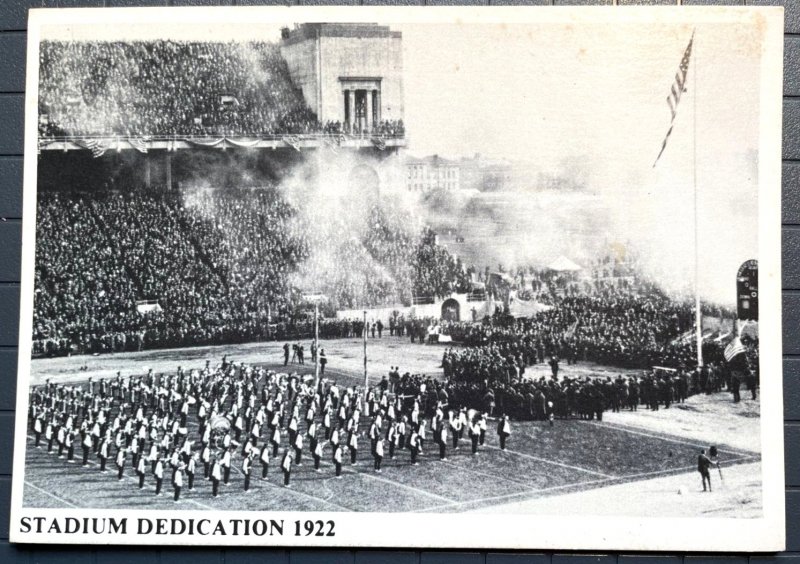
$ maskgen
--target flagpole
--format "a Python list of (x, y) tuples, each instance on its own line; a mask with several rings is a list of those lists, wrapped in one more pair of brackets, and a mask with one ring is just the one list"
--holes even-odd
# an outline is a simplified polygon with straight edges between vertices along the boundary
[(694, 51), (694, 84), (693, 107), (693, 178), (694, 206), (695, 272), (694, 288), (695, 294), (695, 307), (696, 313), (695, 317), (696, 331), (697, 366), (702, 368), (703, 364), (702, 343), (702, 320), (701, 305), (699, 293), (699, 244), (698, 211), (697, 170), (697, 99), (698, 89), (697, 70), (698, 64), (697, 47), (695, 43), (693, 47)]

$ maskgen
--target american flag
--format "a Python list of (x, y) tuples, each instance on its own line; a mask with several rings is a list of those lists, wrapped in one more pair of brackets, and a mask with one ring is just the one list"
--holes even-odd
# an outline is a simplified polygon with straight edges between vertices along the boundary
[(736, 337), (728, 344), (724, 351), (724, 357), (727, 362), (730, 362), (738, 355), (746, 352), (746, 348), (738, 337)]
[(668, 140), (673, 130), (678, 105), (683, 93), (687, 90), (685, 88), (692, 51), (694, 31), (686, 48), (674, 81), (667, 99), (671, 114), (671, 119), (669, 128), (663, 141), (661, 149), (653, 165), (654, 168), (666, 148)]

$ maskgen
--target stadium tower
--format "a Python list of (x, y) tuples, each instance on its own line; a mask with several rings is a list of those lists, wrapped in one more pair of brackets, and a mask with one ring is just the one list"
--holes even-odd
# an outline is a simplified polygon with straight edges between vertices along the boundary
[(366, 131), (385, 121), (399, 121), (403, 119), (402, 36), (400, 32), (390, 30), (388, 26), (369, 24), (336, 24), (319, 23), (300, 25), (291, 30), (284, 28), (281, 52), (286, 60), (294, 83), (301, 89), (308, 107), (315, 111), (321, 123), (340, 122), (353, 131)]

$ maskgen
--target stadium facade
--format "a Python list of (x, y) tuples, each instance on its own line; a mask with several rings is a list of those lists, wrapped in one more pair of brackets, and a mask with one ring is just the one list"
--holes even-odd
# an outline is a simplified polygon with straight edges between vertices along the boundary
[(286, 60), (294, 83), (301, 88), (307, 105), (315, 111), (321, 122), (338, 121), (358, 130), (368, 130), (383, 120), (403, 120), (403, 87), (402, 34), (386, 26), (371, 24), (316, 23), (300, 25), (291, 30), (284, 28), (281, 52)]

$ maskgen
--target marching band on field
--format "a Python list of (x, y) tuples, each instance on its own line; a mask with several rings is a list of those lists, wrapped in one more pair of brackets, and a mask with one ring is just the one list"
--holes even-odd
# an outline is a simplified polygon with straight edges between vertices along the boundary
[[(33, 387), (30, 392), (29, 422), (36, 448), (42, 448), (71, 464), (75, 462), (75, 444), (80, 445), (82, 466), (91, 467), (90, 456), (98, 458), (100, 473), (108, 474), (109, 461), (113, 461), (118, 481), (125, 480), (127, 467), (134, 471), (139, 489), (144, 489), (148, 473), (155, 483), (155, 495), (161, 496), (164, 472), (170, 473), (174, 502), (179, 502), (182, 489), (195, 490), (197, 472), (202, 471), (204, 481), (211, 481), (211, 496), (218, 497), (221, 483), (229, 486), (234, 466), (243, 477), (244, 492), (250, 492), (254, 466), (260, 481), (268, 481), (271, 464), (278, 460), (284, 487), (291, 487), (292, 472), (310, 458), (315, 472), (322, 472), (321, 461), (329, 456), (336, 478), (342, 479), (344, 463), (359, 464), (360, 440), (369, 441), (373, 472), (381, 472), (385, 455), (394, 460), (407, 454), (410, 465), (417, 465), (429, 433), (441, 460), (447, 460), (447, 448), (460, 449), (460, 441), (468, 434), (473, 456), (485, 444), (489, 415), (465, 409), (449, 409), (446, 397), (431, 406), (421, 397), (394, 395), (381, 386), (365, 390), (343, 387), (323, 378), (315, 387), (313, 379), (304, 380), (299, 375), (279, 374), (261, 367), (229, 362), (224, 356), (221, 365), (214, 370), (208, 361), (202, 370), (184, 371), (180, 366), (174, 374), (154, 374), (151, 369), (144, 377), (117, 377), (79, 385), (58, 385), (48, 379), (44, 385)], [(502, 414), (496, 424), (501, 450), (512, 432), (508, 418)]]

